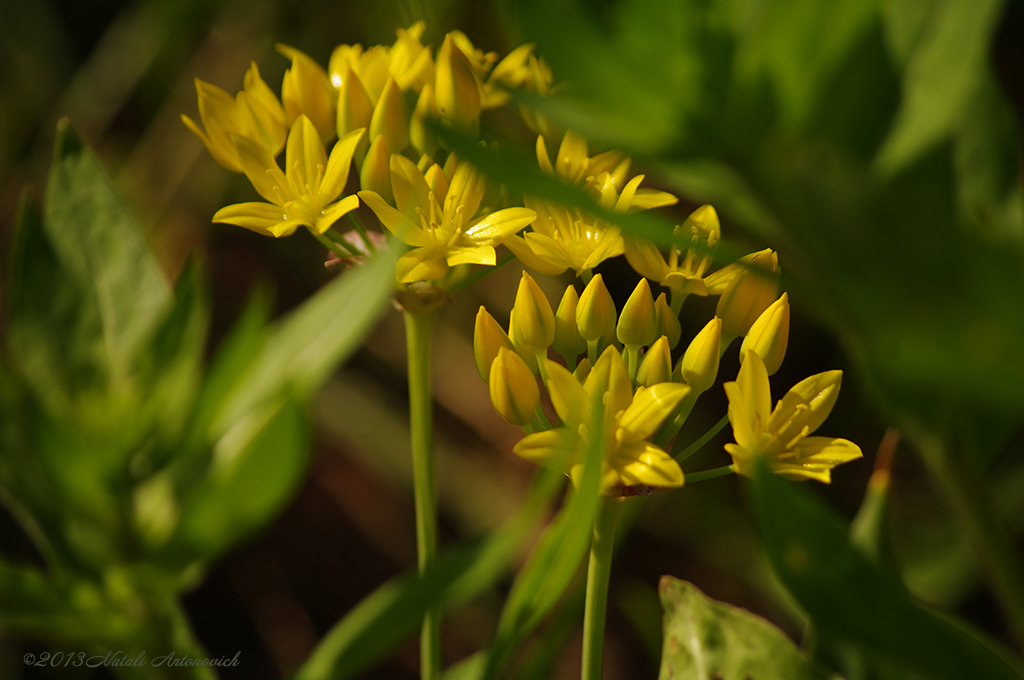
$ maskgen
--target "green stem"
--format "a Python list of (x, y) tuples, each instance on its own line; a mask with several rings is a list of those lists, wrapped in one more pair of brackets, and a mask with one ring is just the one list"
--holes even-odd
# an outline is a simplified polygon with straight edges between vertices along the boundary
[[(728, 422), (728, 415), (721, 418), (718, 422), (696, 441), (679, 454), (671, 454), (679, 462), (684, 461), (698, 451), (723, 429)], [(673, 451), (677, 450), (679, 443), (678, 439), (672, 447)]]
[(451, 286), (446, 289), (446, 292), (453, 297), (466, 288), (515, 259), (514, 254), (508, 253), (497, 260), (494, 266), (490, 266), (484, 265), (479, 267), (471, 273), (453, 282)]
[(588, 571), (584, 617), (582, 667), (581, 680), (600, 680), (602, 673), (603, 647), (608, 591), (615, 536), (619, 515), (623, 504), (622, 500), (603, 497), (594, 521), (593, 534)]
[[(435, 312), (431, 310), (424, 312), (405, 312), (410, 412), (411, 442), (413, 469), (418, 561), (419, 573), (423, 573), (435, 562), (437, 547), (437, 518), (432, 435), (432, 399), (430, 369), (430, 341)], [(440, 608), (433, 608), (425, 614), (421, 634), (421, 680), (433, 680), (439, 677), (441, 664), (440, 627)]]
[(635, 382), (636, 376), (640, 361), (640, 345), (626, 345), (624, 348), (624, 353), (627, 364), (627, 369), (631, 380)]
[(377, 249), (369, 237), (366, 229), (357, 213), (354, 212), (350, 212), (345, 215), (354, 229), (360, 236), (367, 248), (368, 252), (375, 253)]
[(659, 431), (652, 442), (664, 450), (682, 427), (692, 410), (700, 393), (695, 393), (691, 390), (684, 398), (670, 418), (664, 426)]
[(1014, 540), (986, 495), (982, 479), (970, 462), (957, 455), (938, 437), (920, 427), (907, 428), (912, 432), (927, 467), (949, 499), (976, 550), (977, 558), (985, 571), (989, 584), (999, 603), (1019, 649), (1024, 649), (1024, 570), (1014, 548)]
[(689, 473), (685, 475), (685, 481), (687, 485), (731, 474), (736, 471), (732, 464), (712, 469), (694, 473)]
[(332, 252), (342, 258), (348, 258), (352, 257), (354, 253), (344, 248), (339, 244), (333, 241), (328, 237), (322, 234), (319, 234), (314, 231), (310, 230), (310, 232), (318, 241)]

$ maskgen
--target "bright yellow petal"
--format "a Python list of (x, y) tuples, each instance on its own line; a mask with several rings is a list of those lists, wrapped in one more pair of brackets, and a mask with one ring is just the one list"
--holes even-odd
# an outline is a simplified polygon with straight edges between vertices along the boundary
[(580, 271), (592, 269), (605, 260), (620, 255), (624, 252), (624, 242), (618, 230), (614, 228), (606, 228), (602, 233), (599, 240), (594, 246), (592, 251), (578, 268)]
[(798, 456), (798, 460), (802, 463), (826, 464), (831, 467), (863, 457), (862, 452), (858, 445), (846, 439), (826, 437), (806, 437), (795, 446)]
[(376, 215), (381, 222), (386, 227), (397, 237), (408, 245), (419, 247), (428, 245), (429, 241), (419, 226), (412, 222), (400, 212), (391, 206), (374, 191), (359, 191), (358, 196)]
[(644, 189), (637, 189), (633, 196), (629, 206), (631, 212), (656, 208), (674, 205), (678, 202), (678, 198), (672, 194), (667, 192), (646, 188)]
[(287, 220), (279, 223), (271, 228), (270, 231), (272, 235), (279, 238), (291, 235), (299, 226), (311, 226), (307, 223), (299, 220)]
[(583, 262), (577, 262), (569, 251), (559, 242), (547, 235), (533, 231), (525, 234), (524, 238), (535, 255), (549, 263), (553, 268), (557, 267), (568, 268), (577, 269)]
[[(824, 422), (837, 400), (841, 384), (842, 371), (834, 370), (817, 374), (801, 381), (790, 390), (777, 405), (767, 422), (766, 430), (778, 434), (781, 442), (785, 445), (800, 433), (812, 433)], [(752, 358), (757, 357), (756, 353), (748, 353), (743, 365), (745, 366)]]
[(683, 486), (684, 476), (678, 463), (662, 449), (648, 442), (637, 441), (621, 447), (609, 463), (617, 472), (623, 483), (628, 486), (640, 485), (667, 488)]
[(321, 215), (317, 219), (313, 229), (319, 234), (323, 234), (339, 219), (346, 214), (359, 207), (359, 198), (355, 195), (351, 195), (335, 203), (325, 207)]
[(640, 388), (620, 418), (618, 426), (634, 437), (641, 440), (650, 438), (679, 404), (690, 392), (690, 387), (680, 383), (665, 382), (656, 384), (649, 388)]
[(455, 208), (462, 207), (462, 219), (467, 222), (476, 214), (485, 191), (486, 181), (482, 174), (467, 162), (463, 161), (458, 164), (445, 198), (443, 206), (445, 212), (444, 217), (446, 221), (454, 219)]
[(396, 266), (396, 275), (399, 283), (413, 283), (421, 281), (433, 281), (444, 277), (448, 268), (444, 258), (424, 248), (418, 248), (407, 253), (400, 257)]
[(583, 179), (583, 175), (586, 170), (587, 154), (587, 145), (584, 138), (570, 130), (566, 132), (558, 151), (555, 167), (556, 175), (569, 183), (574, 184)]
[(233, 146), (223, 149), (212, 142), (209, 136), (190, 118), (182, 114), (180, 117), (182, 121), (195, 135), (199, 137), (215, 160), (224, 167), (229, 170), (235, 172), (242, 172), (241, 168), (238, 163), (237, 156)]
[(590, 415), (590, 398), (584, 388), (566, 368), (550, 360), (545, 360), (548, 374), (546, 385), (556, 412), (564, 424), (575, 432), (582, 425), (589, 425)]
[(335, 145), (330, 154), (319, 189), (319, 197), (325, 202), (333, 201), (343, 191), (348, 180), (353, 155), (364, 134), (364, 130), (358, 129), (342, 137)]
[(496, 254), (493, 246), (476, 246), (458, 247), (450, 249), (446, 257), (446, 261), (449, 266), (455, 266), (461, 264), (476, 264), (493, 266), (496, 262)]
[(662, 253), (652, 242), (627, 235), (623, 237), (624, 243), (624, 252), (627, 260), (637, 273), (649, 279), (659, 282), (663, 282), (669, 271), (668, 266)]
[(390, 157), (390, 171), (392, 187), (397, 208), (412, 221), (418, 221), (418, 211), (422, 211), (423, 215), (430, 215), (429, 195), (431, 190), (424, 176), (412, 161), (397, 152)]
[(318, 180), (318, 174), (323, 173), (327, 163), (327, 159), (322, 140), (316, 128), (307, 116), (301, 114), (293, 124), (288, 136), (286, 148), (286, 176), (300, 188), (310, 185), (315, 190), (314, 182)]
[(216, 223), (225, 223), (243, 227), (265, 235), (272, 235), (271, 228), (286, 220), (281, 207), (267, 203), (257, 202), (244, 203), (229, 205), (217, 211), (211, 220)]
[(767, 425), (771, 408), (770, 386), (766, 369), (761, 359), (755, 354), (751, 354), (748, 362), (744, 362), (739, 371), (736, 382), (743, 395), (746, 408), (756, 426), (755, 430), (774, 429)]
[(513, 448), (514, 453), (525, 459), (540, 465), (562, 471), (568, 470), (575, 457), (580, 440), (579, 435), (567, 428), (555, 428), (555, 429), (529, 434), (519, 441)]
[(480, 243), (491, 243), (516, 233), (531, 223), (536, 217), (536, 213), (532, 210), (526, 208), (514, 207), (493, 212), (474, 223), (464, 230), (465, 236), (472, 241)]
[[(240, 166), (258, 193), (269, 202), (279, 205), (286, 201), (291, 200), (292, 194), (287, 186), (280, 186), (280, 182), (274, 178), (280, 176), (280, 171), (270, 151), (263, 146), (243, 137), (234, 136), (233, 140)], [(276, 170), (277, 174), (272, 173)]]
[(523, 265), (540, 273), (548, 275), (557, 275), (563, 273), (569, 266), (558, 262), (553, 262), (535, 253), (531, 247), (523, 237), (517, 236), (510, 236), (502, 239), (502, 243), (516, 256)]

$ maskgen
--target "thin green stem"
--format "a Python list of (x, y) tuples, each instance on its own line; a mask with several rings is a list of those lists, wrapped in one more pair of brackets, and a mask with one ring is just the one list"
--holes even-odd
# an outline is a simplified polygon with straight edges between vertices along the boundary
[(640, 361), (640, 345), (626, 345), (624, 348), (624, 353), (627, 364), (627, 369), (631, 380), (635, 381)]
[(446, 291), (449, 295), (454, 296), (469, 286), (500, 268), (515, 259), (514, 254), (508, 253), (497, 260), (494, 266), (481, 266), (469, 274), (454, 282)]
[(323, 245), (336, 255), (342, 258), (351, 258), (355, 253), (332, 240), (328, 237), (311, 230), (310, 233)]
[(687, 473), (685, 476), (685, 484), (690, 485), (699, 482), (735, 473), (735, 467), (732, 464), (721, 467), (694, 473)]
[(600, 680), (602, 673), (603, 647), (608, 591), (616, 530), (621, 509), (624, 503), (621, 499), (603, 497), (594, 521), (592, 542), (588, 569), (584, 619), (581, 680)]
[(377, 250), (375, 246), (368, 236), (367, 230), (356, 212), (350, 212), (345, 215), (353, 228), (360, 236), (370, 253), (375, 253)]
[[(414, 481), (414, 497), (419, 573), (423, 573), (435, 562), (437, 547), (437, 511), (434, 472), (432, 429), (432, 403), (430, 357), (430, 341), (435, 312), (431, 310), (424, 312), (405, 312), (410, 410), (411, 443)], [(434, 680), (440, 676), (440, 608), (433, 608), (425, 614), (421, 634), (421, 680)]]
[(547, 430), (552, 428), (551, 424), (544, 413), (541, 407), (537, 406), (535, 413), (535, 418), (541, 426), (538, 430)]
[[(717, 423), (692, 444), (680, 453), (671, 453), (678, 462), (683, 462), (703, 447), (729, 423), (728, 415), (721, 418)], [(680, 444), (678, 439), (671, 448), (675, 452)]]
[(682, 427), (692, 410), (700, 393), (695, 393), (691, 391), (686, 396), (656, 435), (653, 443), (664, 450)]

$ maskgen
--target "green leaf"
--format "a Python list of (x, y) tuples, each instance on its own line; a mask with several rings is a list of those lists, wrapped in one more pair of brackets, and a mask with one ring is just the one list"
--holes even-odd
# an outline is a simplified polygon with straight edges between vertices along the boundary
[(1003, 0), (947, 0), (936, 4), (909, 59), (903, 81), (904, 98), (893, 129), (878, 156), (877, 163), (882, 172), (895, 173), (950, 135), (963, 118), (987, 74), (990, 42), (1003, 8)]
[(811, 617), (817, 629), (854, 644), (871, 653), (934, 680), (954, 680), (980, 676), (988, 680), (1022, 678), (1024, 674), (995, 642), (946, 618), (935, 615), (913, 602), (897, 579), (871, 564), (868, 558), (849, 544), (847, 523), (806, 489), (773, 475), (763, 461), (757, 467), (750, 488), (750, 499), (771, 563), (781, 581)]
[(82, 143), (65, 120), (58, 124), (54, 164), (51, 170), (46, 194), (44, 228), (62, 269), (84, 290), (83, 314), (95, 309), (101, 323), (103, 346), (102, 360), (115, 380), (128, 375), (137, 352), (164, 314), (171, 301), (170, 289), (135, 221), (121, 201), (96, 158)]
[(777, 628), (767, 621), (745, 610), (710, 599), (692, 584), (664, 575), (659, 585), (660, 597), (665, 612), (663, 652), (659, 680), (681, 680), (693, 678), (715, 678), (721, 680), (822, 680), (833, 676), (817, 666)]
[[(269, 520), (291, 495), (306, 469), (308, 457), (308, 426), (304, 409), (293, 399), (282, 399), (238, 420), (215, 445), (212, 460), (204, 478), (193, 487), (185, 490), (180, 509), (180, 525), (165, 554), (168, 560), (180, 563), (196, 557), (205, 558), (221, 552), (244, 539)], [(144, 497), (136, 497), (136, 509), (155, 507), (174, 514), (173, 496), (158, 483), (141, 488)], [(143, 516), (152, 528), (153, 515), (150, 511)]]
[(338, 364), (354, 351), (387, 307), (396, 284), (394, 259), (388, 253), (382, 253), (363, 265), (335, 279), (280, 323), (271, 333), (261, 351), (249, 365), (245, 373), (236, 380), (217, 409), (212, 424), (212, 433), (219, 435), (262, 404), (277, 398), (285, 391), (304, 398), (324, 381)]

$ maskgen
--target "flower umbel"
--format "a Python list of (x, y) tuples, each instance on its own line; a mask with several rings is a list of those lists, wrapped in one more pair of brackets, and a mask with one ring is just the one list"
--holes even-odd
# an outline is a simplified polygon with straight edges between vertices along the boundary
[(362, 191), (358, 194), (393, 234), (413, 249), (400, 258), (397, 265), (397, 278), (400, 283), (437, 280), (444, 277), (449, 267), (461, 264), (495, 265), (496, 260), (494, 244), (531, 223), (537, 214), (526, 208), (508, 208), (476, 217), (485, 192), (485, 180), (482, 174), (466, 162), (459, 162), (448, 186), (436, 165), (425, 174), (403, 155), (392, 155), (390, 163), (391, 179), (397, 209), (391, 206), (375, 191)]
[(278, 237), (287, 236), (303, 225), (320, 234), (325, 233), (335, 221), (358, 206), (357, 196), (350, 196), (335, 202), (347, 183), (353, 152), (364, 130), (354, 131), (337, 142), (328, 159), (318, 131), (308, 118), (302, 114), (294, 123), (289, 134), (286, 149), (286, 171), (282, 173), (270, 150), (243, 137), (233, 137), (241, 167), (256, 189), (268, 202), (250, 202), (225, 206), (214, 215), (213, 221), (233, 224), (267, 235)]
[[(601, 491), (607, 495), (620, 496), (646, 493), (655, 488), (677, 487), (683, 485), (683, 473), (678, 464), (665, 451), (648, 441), (690, 390), (687, 386), (677, 383), (658, 383), (648, 388), (640, 387), (635, 394), (624, 361), (616, 348), (609, 347), (594, 366), (582, 385), (565, 367), (547, 359), (547, 387), (556, 411), (562, 422), (560, 427), (527, 435), (513, 449), (516, 454), (542, 465), (553, 466), (566, 472), (576, 481), (582, 474), (581, 454), (593, 436), (600, 436), (602, 443)], [(591, 422), (599, 404), (603, 415), (600, 423)]]
[(831, 469), (837, 465), (862, 457), (861, 448), (846, 439), (808, 436), (827, 418), (838, 396), (842, 372), (835, 370), (814, 375), (796, 384), (770, 412), (770, 389), (767, 370), (755, 351), (748, 351), (735, 382), (725, 383), (725, 388), (729, 403), (728, 412), (736, 443), (724, 445), (739, 474), (750, 475), (755, 457), (765, 456), (774, 472), (790, 478), (807, 478), (829, 483)]

